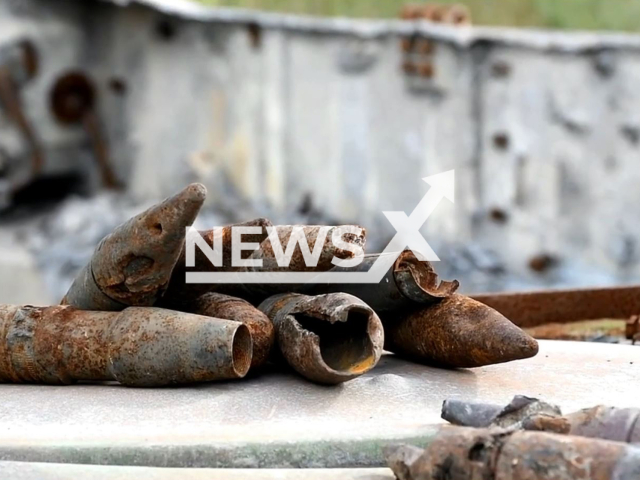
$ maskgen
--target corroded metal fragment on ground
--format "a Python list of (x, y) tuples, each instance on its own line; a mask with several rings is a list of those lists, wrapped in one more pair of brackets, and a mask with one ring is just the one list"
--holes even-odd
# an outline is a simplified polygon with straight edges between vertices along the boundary
[(453, 399), (445, 400), (442, 409), (442, 418), (455, 425), (481, 428), (494, 427), (516, 429), (550, 431), (557, 433), (567, 433), (573, 435), (630, 443), (640, 443), (640, 409), (630, 408), (619, 408), (601, 405), (564, 415), (558, 407), (534, 398), (518, 395), (506, 406), (474, 402), (470, 402)]
[(100, 242), (89, 263), (79, 274), (61, 303), (85, 310), (121, 310), (129, 306), (152, 306), (162, 296), (169, 283), (173, 271), (183, 249), (186, 227), (192, 225), (205, 199), (206, 193), (205, 186), (198, 184), (192, 184), (176, 195), (154, 206), (118, 227)]
[(129, 386), (157, 386), (238, 378), (246, 374), (251, 363), (252, 347), (251, 336), (246, 326), (241, 323), (155, 308), (130, 307), (121, 312), (93, 312), (78, 310), (69, 306), (41, 307), (0, 306), (0, 382), (66, 384), (82, 380), (99, 381), (114, 380)]
[(470, 368), (533, 357), (538, 351), (538, 345), (536, 341), (498, 312), (470, 298), (458, 294), (454, 294), (431, 305), (384, 313), (382, 317), (385, 330), (385, 349), (418, 362), (451, 367)]
[(313, 297), (295, 294), (278, 295), (265, 300), (259, 307), (273, 322), (276, 329), (276, 337), (279, 349), (286, 360), (298, 373), (315, 382), (327, 384), (337, 384), (364, 374), (376, 365), (381, 356), (384, 340), (382, 325), (374, 311), (361, 300), (351, 295), (342, 293), (335, 293)]
[(416, 458), (415, 447), (403, 446), (390, 447), (385, 452), (389, 466), (399, 478), (407, 480), (440, 479), (543, 480), (638, 480), (640, 473), (640, 449), (630, 445), (611, 441), (543, 432), (523, 431), (508, 431), (501, 429), (477, 429), (465, 427), (444, 427), (421, 455)]

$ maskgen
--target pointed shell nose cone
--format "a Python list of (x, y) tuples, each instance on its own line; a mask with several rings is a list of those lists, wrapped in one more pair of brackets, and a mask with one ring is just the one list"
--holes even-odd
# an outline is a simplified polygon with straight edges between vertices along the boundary
[(538, 344), (534, 339), (494, 309), (462, 295), (455, 294), (437, 303), (399, 316), (387, 315), (384, 320), (386, 337), (385, 348), (400, 355), (406, 356), (420, 362), (440, 365), (448, 367), (471, 368), (533, 357), (538, 353)]
[(193, 224), (206, 198), (206, 188), (200, 184), (191, 184), (177, 194), (150, 208), (116, 228), (112, 233), (103, 240), (93, 256), (91, 264), (93, 276), (100, 290), (110, 298), (124, 305), (137, 306), (149, 306), (154, 304), (164, 291), (183, 248), (186, 228)]
[(180, 192), (175, 195), (152, 207), (136, 218), (147, 224), (155, 222), (160, 222), (163, 230), (172, 233), (178, 233), (184, 240), (185, 228), (192, 225), (196, 218), (206, 198), (207, 191), (203, 184), (195, 183), (189, 185)]

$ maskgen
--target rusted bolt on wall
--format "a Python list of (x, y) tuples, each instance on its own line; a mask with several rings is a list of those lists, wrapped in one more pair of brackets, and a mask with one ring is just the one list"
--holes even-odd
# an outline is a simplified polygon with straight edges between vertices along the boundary
[[(416, 75), (423, 78), (430, 79), (436, 74), (434, 63), (435, 45), (432, 40), (416, 34), (411, 36), (401, 38), (401, 48), (404, 53), (402, 67), (403, 71), (409, 75)], [(400, 18), (409, 21), (419, 20), (456, 25), (468, 25), (472, 22), (469, 9), (461, 4), (448, 5), (428, 4), (404, 5), (400, 12)]]
[(93, 146), (94, 154), (100, 170), (104, 186), (108, 188), (116, 188), (119, 184), (111, 165), (108, 144), (97, 111), (97, 90), (92, 80), (84, 72), (74, 71), (66, 73), (59, 78), (54, 85), (51, 92), (51, 109), (54, 115), (59, 122), (66, 125), (81, 124), (84, 128)]

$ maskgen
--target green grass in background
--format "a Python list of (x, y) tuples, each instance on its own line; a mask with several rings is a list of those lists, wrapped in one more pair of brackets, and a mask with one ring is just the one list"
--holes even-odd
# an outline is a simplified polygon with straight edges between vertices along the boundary
[[(596, 30), (640, 31), (640, 0), (457, 0), (441, 0), (433, 3), (463, 3), (472, 10), (473, 24), (567, 29)], [(396, 18), (403, 3), (425, 3), (420, 1), (386, 0), (197, 0), (211, 6), (237, 7), (313, 15), (384, 18)]]

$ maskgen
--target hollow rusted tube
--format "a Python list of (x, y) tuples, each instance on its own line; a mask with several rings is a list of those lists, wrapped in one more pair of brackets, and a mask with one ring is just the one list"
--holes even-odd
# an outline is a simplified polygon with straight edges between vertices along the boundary
[[(377, 312), (392, 311), (421, 304), (429, 304), (436, 303), (454, 294), (460, 284), (456, 281), (440, 281), (438, 276), (430, 262), (418, 260), (411, 250), (405, 250), (398, 257), (383, 279), (378, 284), (316, 284), (303, 286), (302, 290), (306, 293), (315, 294), (334, 292), (343, 292), (352, 294), (361, 299)], [(331, 272), (364, 272), (369, 271), (375, 262), (380, 258), (380, 254), (365, 255), (363, 262), (355, 267), (334, 267)]]
[(405, 311), (387, 312), (382, 315), (385, 332), (385, 349), (418, 362), (439, 365), (448, 367), (471, 368), (528, 358), (538, 354), (538, 345), (535, 340), (499, 313), (483, 304), (458, 294), (454, 294), (431, 305), (409, 309)]
[(147, 387), (238, 378), (245, 376), (251, 363), (252, 343), (248, 328), (241, 323), (155, 308), (141, 308), (131, 307), (121, 312), (85, 312), (68, 306), (42, 307), (20, 306), (0, 306), (0, 381), (20, 383), (68, 384), (82, 380), (104, 381), (115, 380), (126, 386)]
[(325, 384), (338, 384), (362, 375), (374, 367), (380, 359), (384, 340), (384, 335), (381, 322), (375, 312), (361, 300), (351, 295), (339, 293), (311, 297), (295, 294), (284, 294), (271, 297), (263, 302), (259, 307), (272, 321), (275, 327), (277, 344), (287, 362), (300, 374), (312, 381)]
[(192, 302), (188, 302), (181, 306), (180, 310), (200, 315), (237, 321), (247, 326), (253, 339), (253, 358), (251, 368), (258, 368), (265, 364), (272, 350), (275, 340), (275, 330), (272, 322), (264, 313), (243, 299), (218, 293), (207, 293)]
[(640, 449), (623, 443), (543, 432), (476, 429), (464, 427), (444, 427), (420, 456), (413, 447), (403, 446), (386, 447), (384, 454), (391, 469), (404, 480), (445, 479), (540, 480), (638, 480), (640, 473)]
[(61, 303), (85, 310), (118, 311), (130, 306), (151, 306), (163, 295), (183, 248), (185, 237), (185, 229), (193, 223), (205, 199), (206, 189), (202, 184), (192, 184), (176, 195), (136, 216), (118, 227), (100, 242), (89, 263), (78, 275)]

